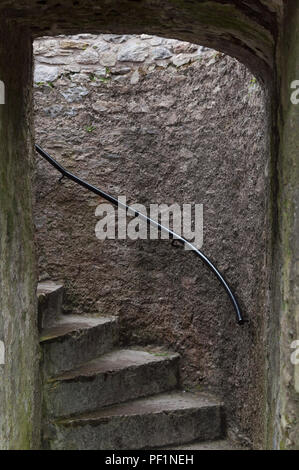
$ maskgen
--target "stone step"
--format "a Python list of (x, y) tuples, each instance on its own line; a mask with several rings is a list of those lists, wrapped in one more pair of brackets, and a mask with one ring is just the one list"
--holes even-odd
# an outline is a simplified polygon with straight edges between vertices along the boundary
[(197, 441), (190, 444), (181, 445), (172, 447), (172, 446), (163, 447), (161, 450), (185, 450), (183, 451), (210, 450), (212, 451), (217, 450), (244, 450), (248, 450), (250, 449), (241, 446), (228, 440), (218, 440), (216, 441), (209, 441), (205, 442), (201, 441)]
[(63, 315), (55, 324), (48, 328), (42, 330), (40, 341), (43, 349), (44, 358), (43, 363), (46, 376), (52, 376), (64, 371), (70, 370), (80, 365), (113, 349), (117, 343), (119, 338), (119, 330), (117, 317), (95, 317), (80, 315)]
[(216, 399), (206, 394), (198, 394), (178, 392), (173, 392), (108, 407), (98, 411), (54, 422), (47, 430), (45, 437), (48, 438), (48, 447), (52, 449), (71, 450), (124, 450), (148, 448), (154, 449), (162, 446), (188, 443), (197, 440), (214, 440), (223, 438), (223, 413), (222, 404)]
[(55, 283), (51, 281), (47, 281), (39, 283), (37, 287), (38, 309), (38, 321), (39, 331), (42, 331), (43, 328), (47, 328), (53, 325), (58, 319), (62, 315), (62, 311), (63, 297), (64, 290), (63, 286)]
[(156, 355), (147, 351), (143, 351), (132, 349), (122, 349), (113, 351), (86, 363), (75, 369), (48, 380), (45, 389), (45, 399), (49, 416), (68, 416), (79, 413), (96, 410), (102, 407), (171, 390), (178, 386), (178, 376), (179, 354), (167, 353)]

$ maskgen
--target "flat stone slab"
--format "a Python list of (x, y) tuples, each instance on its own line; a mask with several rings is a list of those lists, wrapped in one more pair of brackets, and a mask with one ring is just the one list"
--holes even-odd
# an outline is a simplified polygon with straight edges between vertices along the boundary
[(179, 376), (179, 355), (172, 353), (155, 355), (145, 351), (122, 349), (107, 353), (76, 368), (49, 379), (46, 384), (45, 393), (48, 415), (53, 416), (71, 416), (76, 414), (90, 411), (142, 397), (173, 390), (178, 386)]
[(55, 340), (68, 335), (72, 335), (83, 330), (103, 325), (107, 323), (114, 322), (117, 318), (112, 316), (110, 317), (91, 317), (82, 315), (64, 315), (52, 326), (48, 328), (43, 329), (40, 339), (41, 343), (48, 341)]
[(145, 448), (149, 449), (158, 448), (168, 445), (179, 445), (197, 440), (204, 441), (218, 440), (222, 438), (224, 426), (222, 404), (219, 400), (209, 395), (201, 393), (177, 392), (171, 392), (157, 395), (146, 399), (140, 399), (122, 404), (109, 407), (90, 413), (81, 414), (71, 418), (55, 421), (50, 431), (49, 448), (53, 449), (102, 450), (141, 449)]
[(71, 370), (93, 359), (114, 349), (119, 339), (119, 329), (117, 317), (107, 316), (95, 317), (83, 315), (63, 315), (52, 326), (43, 329), (40, 338), (44, 359), (43, 364), (45, 375), (49, 377), (57, 375), (62, 372)]
[(86, 423), (92, 423), (99, 422), (106, 419), (107, 417), (122, 416), (132, 416), (136, 415), (157, 413), (198, 408), (205, 408), (221, 406), (221, 402), (215, 398), (208, 394), (200, 394), (185, 392), (172, 392), (134, 401), (100, 410), (96, 412), (84, 415), (64, 421), (63, 424), (68, 426), (79, 425)]
[(39, 331), (41, 331), (45, 328), (52, 326), (58, 319), (62, 314), (62, 307), (63, 301), (64, 287), (61, 285), (51, 281), (47, 281), (39, 283), (37, 287), (38, 309), (38, 321)]
[(162, 448), (161, 450), (186, 450), (184, 451), (193, 450), (250, 450), (246, 448), (239, 446), (239, 445), (228, 440), (221, 440), (217, 441), (199, 442), (194, 442), (190, 444), (186, 444), (181, 446), (170, 447), (170, 446)]
[(63, 285), (57, 284), (55, 282), (51, 281), (46, 281), (38, 283), (37, 290), (37, 294), (38, 296), (43, 294), (45, 295), (50, 294), (59, 290), (63, 289)]
[(121, 349), (106, 354), (85, 364), (84, 364), (79, 367), (50, 379), (56, 381), (63, 381), (78, 380), (90, 377), (101, 373), (112, 374), (125, 369), (131, 369), (148, 364), (164, 362), (179, 358), (179, 355), (175, 353), (165, 353), (165, 356), (152, 354), (146, 351), (142, 351), (133, 349)]

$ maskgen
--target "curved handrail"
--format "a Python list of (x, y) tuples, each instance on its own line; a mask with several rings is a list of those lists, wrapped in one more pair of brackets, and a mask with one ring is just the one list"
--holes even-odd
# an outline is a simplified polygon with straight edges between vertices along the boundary
[(195, 253), (214, 274), (223, 286), (229, 297), (234, 308), (237, 318), (238, 325), (243, 325), (246, 321), (243, 316), (237, 300), (227, 282), (223, 276), (211, 261), (199, 250), (192, 244), (184, 238), (167, 228), (163, 226), (159, 223), (136, 210), (131, 208), (107, 193), (86, 182), (68, 171), (44, 150), (39, 145), (35, 145), (36, 151), (62, 174), (62, 178), (65, 177), (73, 181), (88, 190), (100, 196), (110, 202), (114, 205), (128, 211), (135, 216), (147, 222), (148, 225), (152, 225), (158, 228), (158, 230), (168, 233), (170, 237), (173, 241), (178, 241), (187, 246)]

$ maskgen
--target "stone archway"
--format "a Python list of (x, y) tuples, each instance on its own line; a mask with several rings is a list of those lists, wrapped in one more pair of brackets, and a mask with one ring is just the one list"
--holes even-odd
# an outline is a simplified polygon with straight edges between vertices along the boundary
[(92, 1), (21, 1), (7, 0), (1, 3), (1, 21), (0, 78), (6, 85), (6, 105), (0, 107), (1, 175), (1, 301), (0, 333), (6, 347), (7, 364), (0, 370), (3, 386), (1, 390), (1, 447), (6, 448), (28, 448), (38, 446), (38, 427), (37, 371), (38, 355), (34, 305), (35, 263), (33, 254), (30, 187), (32, 144), (31, 122), (32, 36), (85, 32), (148, 33), (181, 39), (215, 48), (237, 58), (251, 69), (266, 86), (269, 94), (270, 138), (271, 159), (269, 168), (271, 179), (269, 202), (269, 219), (272, 225), (268, 254), (268, 273), (272, 272), (271, 295), (272, 308), (268, 319), (265, 319), (265, 346), (266, 352), (264, 416), (265, 428), (264, 443), (270, 448), (297, 448), (296, 423), (298, 383), (298, 374), (289, 359), (290, 342), (298, 336), (295, 319), (296, 305), (295, 290), (298, 279), (295, 260), (296, 248), (295, 226), (298, 207), (298, 194), (297, 157), (298, 139), (295, 126), (299, 111), (289, 100), (290, 83), (298, 77), (298, 48), (299, 8), (294, 0), (288, 2), (256, 0), (251, 2), (227, 0), (191, 2), (169, 0), (108, 2), (100, 4)]

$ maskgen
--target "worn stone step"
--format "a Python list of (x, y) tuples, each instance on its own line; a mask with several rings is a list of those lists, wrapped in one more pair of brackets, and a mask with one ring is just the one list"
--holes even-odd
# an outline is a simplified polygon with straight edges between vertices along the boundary
[(201, 441), (191, 442), (193, 443), (177, 446), (170, 446), (164, 447), (160, 450), (182, 450), (186, 451), (199, 450), (222, 450), (250, 450), (235, 443), (228, 440), (218, 440), (216, 441), (209, 441), (205, 442)]
[(64, 315), (52, 326), (43, 330), (40, 339), (44, 355), (43, 360), (44, 370), (47, 375), (55, 375), (63, 371), (71, 370), (81, 364), (112, 350), (117, 343), (119, 338), (119, 330), (117, 317), (96, 317), (76, 315)]
[(40, 282), (37, 287), (38, 309), (38, 321), (39, 331), (42, 331), (43, 328), (47, 328), (52, 326), (58, 319), (62, 315), (62, 311), (63, 297), (64, 289), (62, 285), (55, 283), (51, 281), (47, 281), (43, 282)]
[(60, 416), (69, 416), (76, 413), (81, 413), (98, 409), (102, 407), (171, 390), (178, 386), (178, 372), (179, 354), (168, 353), (158, 354), (132, 349), (122, 349), (113, 351), (86, 363), (75, 369), (48, 380), (45, 389), (47, 408), (49, 415)]
[(200, 394), (177, 392), (172, 392), (108, 407), (98, 411), (54, 422), (47, 430), (45, 436), (48, 440), (48, 448), (66, 450), (112, 450), (152, 448), (169, 445), (182, 444), (198, 440), (214, 440), (223, 438), (223, 415), (222, 404), (216, 399), (206, 394)]

